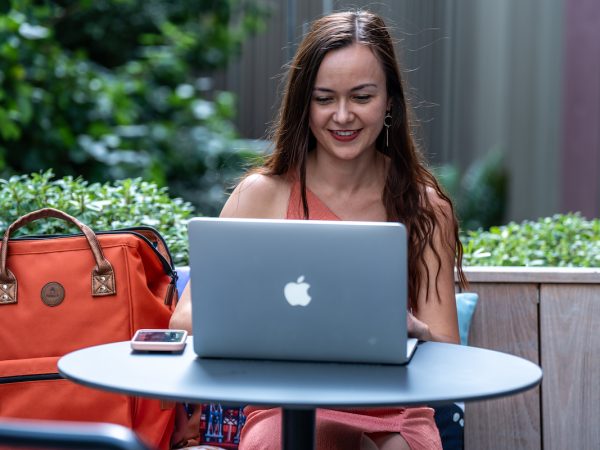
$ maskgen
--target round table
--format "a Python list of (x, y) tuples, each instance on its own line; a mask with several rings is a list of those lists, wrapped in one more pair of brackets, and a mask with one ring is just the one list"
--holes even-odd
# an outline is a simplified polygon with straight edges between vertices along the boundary
[(193, 351), (192, 336), (182, 353), (149, 353), (132, 351), (129, 341), (107, 344), (75, 351), (61, 358), (58, 364), (59, 372), (67, 378), (87, 386), (110, 391), (183, 402), (266, 405), (283, 407), (283, 449), (309, 448), (314, 445), (315, 407), (339, 408), (424, 405), (432, 405), (454, 401), (468, 401), (494, 398), (518, 393), (533, 387), (541, 381), (542, 371), (536, 364), (516, 356), (479, 348), (432, 342), (420, 343), (410, 363), (402, 366), (387, 365), (309, 362), (203, 359), (198, 358)]

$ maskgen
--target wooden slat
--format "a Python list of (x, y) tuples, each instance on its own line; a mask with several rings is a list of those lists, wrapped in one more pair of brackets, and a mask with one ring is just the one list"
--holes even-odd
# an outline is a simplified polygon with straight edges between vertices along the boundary
[(580, 449), (600, 449), (600, 428), (597, 421), (600, 416), (600, 303), (600, 285), (544, 285), (541, 290), (540, 311), (541, 318), (542, 360), (544, 375), (542, 385), (543, 407), (543, 433), (545, 450)]
[(464, 269), (468, 280), (473, 283), (578, 283), (600, 284), (600, 267), (594, 268), (578, 268), (536, 267), (491, 267), (465, 267)]
[[(539, 363), (538, 324), (538, 286), (534, 284), (472, 284), (471, 289), (479, 294), (480, 298), (472, 322), (469, 339), (469, 345), (502, 351), (523, 357), (535, 363)], [(512, 448), (537, 450), (541, 449), (541, 429), (540, 396), (539, 387), (515, 396), (490, 401), (467, 403), (465, 414), (465, 446), (467, 450)]]

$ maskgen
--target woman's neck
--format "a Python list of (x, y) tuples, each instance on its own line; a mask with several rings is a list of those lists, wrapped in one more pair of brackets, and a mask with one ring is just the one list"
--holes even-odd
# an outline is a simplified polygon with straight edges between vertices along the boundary
[(309, 153), (307, 161), (307, 184), (310, 189), (325, 195), (334, 193), (338, 196), (351, 195), (364, 190), (374, 190), (378, 192), (382, 192), (385, 182), (388, 164), (387, 158), (379, 152), (365, 154), (362, 158), (346, 161), (332, 158), (324, 152), (314, 150)]
[(309, 154), (307, 162), (307, 187), (335, 214), (342, 220), (387, 221), (387, 213), (382, 199), (389, 164), (387, 158), (379, 152), (370, 154), (368, 158), (363, 158), (346, 161), (332, 158), (314, 151)]

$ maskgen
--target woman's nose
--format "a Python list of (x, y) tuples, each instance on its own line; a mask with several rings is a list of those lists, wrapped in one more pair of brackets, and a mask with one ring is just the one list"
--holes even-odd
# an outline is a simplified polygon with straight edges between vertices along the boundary
[(348, 106), (347, 102), (341, 101), (337, 104), (337, 108), (334, 115), (334, 120), (339, 123), (346, 123), (351, 121), (353, 115)]

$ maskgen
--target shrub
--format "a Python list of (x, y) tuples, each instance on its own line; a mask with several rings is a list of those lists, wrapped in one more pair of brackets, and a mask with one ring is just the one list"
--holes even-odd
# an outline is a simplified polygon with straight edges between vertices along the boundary
[[(70, 176), (54, 179), (53, 171), (49, 171), (0, 179), (0, 229), (4, 230), (20, 216), (44, 207), (53, 207), (76, 217), (95, 231), (99, 231), (143, 225), (150, 226), (158, 230), (165, 239), (176, 265), (185, 265), (188, 261), (186, 223), (194, 211), (192, 205), (178, 198), (170, 198), (166, 188), (160, 188), (156, 184), (139, 179), (126, 179), (114, 182), (98, 183), (89, 183), (81, 178), (74, 178)], [(14, 235), (31, 234), (62, 234), (77, 231), (74, 226), (62, 220), (50, 219), (35, 222), (16, 231)]]
[(464, 252), (464, 264), (470, 266), (544, 266), (567, 267), (600, 267), (600, 219), (587, 220), (577, 213), (570, 214), (559, 214), (534, 221), (527, 221), (492, 227), (488, 230), (467, 231), (463, 237)]

